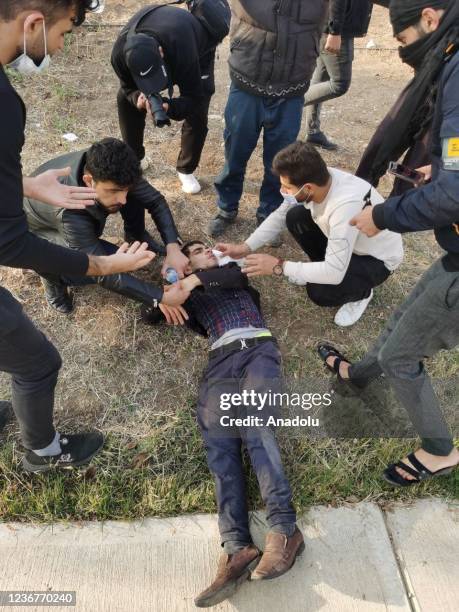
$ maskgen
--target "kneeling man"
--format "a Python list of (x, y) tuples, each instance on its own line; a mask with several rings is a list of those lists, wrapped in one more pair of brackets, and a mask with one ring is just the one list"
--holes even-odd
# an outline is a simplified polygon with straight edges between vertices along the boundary
[[(403, 246), (401, 236), (387, 230), (370, 239), (349, 222), (368, 204), (378, 204), (384, 201), (381, 195), (367, 182), (344, 171), (328, 167), (313, 145), (299, 141), (290, 145), (278, 153), (273, 162), (273, 170), (280, 178), (284, 203), (267, 218), (243, 244), (217, 244), (216, 248), (224, 254), (236, 259), (246, 257), (246, 267), (244, 271), (250, 276), (273, 274), (286, 277), (290, 282), (300, 285), (307, 285), (307, 292), (311, 300), (319, 306), (340, 307), (335, 317), (335, 324), (342, 326), (351, 326), (361, 317), (373, 296), (373, 288), (383, 283), (403, 260)], [(280, 234), (286, 227), (310, 259), (307, 263), (282, 260), (268, 255), (250, 253), (269, 243)]]
[[(215, 479), (221, 540), (224, 550), (214, 582), (195, 599), (197, 607), (210, 607), (230, 597), (248, 577), (259, 580), (276, 578), (288, 571), (304, 548), (303, 535), (297, 526), (290, 485), (285, 475), (273, 429), (265, 424), (268, 420), (266, 412), (231, 399), (231, 393), (222, 394), (223, 389), (237, 391), (236, 395), (275, 392), (281, 379), (281, 356), (276, 341), (267, 328), (261, 313), (258, 292), (249, 286), (247, 277), (234, 262), (220, 268), (213, 251), (197, 240), (184, 245), (183, 252), (189, 259), (188, 276), (179, 284), (192, 293), (184, 305), (188, 318), (187, 325), (209, 338), (210, 344), (209, 362), (201, 383), (197, 412), (197, 419), (203, 435), (209, 467)], [(253, 543), (250, 534), (242, 455), (243, 443), (247, 449), (267, 510), (268, 531), (263, 555)], [(162, 315), (158, 310), (149, 313), (144, 310), (144, 319), (150, 323), (158, 323)], [(227, 428), (233, 417), (233, 427)]]
[[(149, 211), (166, 247), (166, 257), (163, 267), (163, 271), (170, 267), (175, 269), (181, 278), (188, 260), (181, 252), (178, 233), (170, 210), (164, 197), (141, 176), (140, 163), (134, 153), (125, 143), (113, 138), (107, 138), (92, 145), (91, 149), (71, 153), (49, 161), (37, 170), (36, 174), (51, 168), (70, 167), (70, 174), (64, 178), (68, 185), (92, 187), (96, 190), (96, 204), (81, 210), (72, 210), (65, 208), (54, 208), (36, 200), (25, 198), (24, 207), (31, 232), (54, 243), (69, 247), (93, 255), (110, 255), (118, 250), (115, 245), (101, 238), (109, 215), (121, 212), (124, 220), (125, 238), (129, 240), (145, 240), (151, 245), (152, 239), (145, 231), (144, 220), (145, 210)], [(73, 310), (73, 301), (67, 286), (97, 283), (107, 289), (148, 305), (157, 305), (166, 313), (168, 305), (173, 307), (184, 301), (178, 285), (166, 296), (162, 289), (128, 274), (117, 274), (98, 277), (59, 277), (42, 274), (47, 302), (61, 313), (68, 314)]]

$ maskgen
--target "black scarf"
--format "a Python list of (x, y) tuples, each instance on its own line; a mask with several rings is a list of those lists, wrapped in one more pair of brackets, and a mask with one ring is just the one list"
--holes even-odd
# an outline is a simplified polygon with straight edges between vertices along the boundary
[(386, 172), (390, 161), (397, 160), (419, 141), (426, 138), (432, 124), (438, 80), (446, 60), (459, 46), (459, 2), (451, 0), (437, 31), (423, 37), (415, 43), (399, 50), (402, 61), (416, 68), (415, 76), (402, 92), (392, 108), (380, 124), (365, 151), (355, 174), (377, 187), (380, 179)]

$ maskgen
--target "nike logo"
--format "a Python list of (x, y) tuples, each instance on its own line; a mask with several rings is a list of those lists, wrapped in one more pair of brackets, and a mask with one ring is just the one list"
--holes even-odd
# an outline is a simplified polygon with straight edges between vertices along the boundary
[(147, 71), (143, 72), (141, 70), (140, 75), (141, 77), (145, 76), (152, 70), (153, 66), (153, 64)]

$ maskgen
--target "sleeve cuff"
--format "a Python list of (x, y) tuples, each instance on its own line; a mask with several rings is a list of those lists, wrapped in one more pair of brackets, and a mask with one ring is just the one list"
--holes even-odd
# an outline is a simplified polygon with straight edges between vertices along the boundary
[(338, 22), (334, 21), (329, 21), (328, 26), (328, 33), (332, 35), (341, 35), (342, 30), (341, 26)]
[(384, 208), (384, 204), (378, 204), (373, 207), (372, 212), (373, 221), (376, 226), (379, 230), (383, 230), (387, 229), (385, 222)]

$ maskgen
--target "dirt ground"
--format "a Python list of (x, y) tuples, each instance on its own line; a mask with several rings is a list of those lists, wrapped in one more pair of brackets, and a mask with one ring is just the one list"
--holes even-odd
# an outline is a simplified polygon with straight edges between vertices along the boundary
[[(178, 409), (190, 410), (195, 401), (199, 376), (206, 362), (207, 342), (182, 329), (146, 329), (139, 320), (137, 304), (95, 287), (76, 289), (76, 312), (68, 319), (47, 308), (37, 275), (1, 268), (0, 281), (16, 295), (37, 325), (53, 340), (60, 351), (64, 362), (56, 397), (56, 417), (61, 431), (85, 427), (97, 427), (124, 440), (138, 440), (174, 425)], [(27, 139), (23, 154), (24, 172), (29, 172), (45, 161), (75, 148), (83, 148), (100, 138), (119, 135), (116, 107), (117, 80), (109, 62), (111, 48), (121, 25), (144, 3), (132, 1), (118, 2), (108, 0), (106, 12), (100, 16), (92, 16), (60, 57), (54, 59), (49, 74), (41, 79), (15, 78), (15, 84), (28, 108)], [(391, 312), (413, 286), (420, 274), (439, 253), (430, 233), (406, 238), (407, 256), (402, 268), (382, 287), (376, 290), (374, 300), (362, 320), (350, 330), (342, 330), (333, 325), (334, 309), (319, 309), (308, 301), (304, 289), (270, 278), (255, 282), (260, 291), (268, 324), (280, 341), (287, 374), (295, 378), (305, 376), (323, 378), (323, 370), (313, 351), (318, 340), (326, 338), (346, 348), (351, 357), (361, 355), (376, 336)], [(323, 115), (323, 129), (341, 146), (337, 152), (324, 154), (329, 165), (353, 171), (373, 131), (411, 75), (400, 62), (385, 10), (376, 6), (368, 37), (356, 41), (353, 84), (347, 95), (325, 105)], [(146, 129), (146, 147), (153, 164), (146, 177), (167, 197), (183, 239), (205, 238), (207, 222), (215, 212), (215, 197), (212, 182), (223, 166), (222, 119), (229, 86), (227, 65), (228, 45), (228, 41), (220, 47), (217, 65), (217, 92), (211, 103), (209, 134), (198, 175), (205, 189), (197, 196), (186, 196), (181, 192), (174, 170), (179, 146), (180, 124), (164, 130)], [(227, 239), (237, 240), (248, 236), (255, 226), (254, 214), (262, 169), (260, 146), (250, 162), (238, 221), (228, 234)], [(430, 366), (433, 373), (452, 372), (456, 365), (441, 354)], [(120, 220), (112, 217), (107, 226), (106, 237), (117, 241), (122, 235)], [(278, 254), (298, 261), (304, 257), (288, 239)], [(0, 374), (0, 398), (8, 398), (10, 393), (8, 376)], [(158, 263), (139, 274), (158, 282)], [(61, 136), (66, 132), (74, 132), (78, 137), (78, 143), (68, 144)], [(380, 189), (386, 194), (390, 187), (389, 179), (384, 179)], [(14, 424), (9, 427), (9, 435), (16, 439), (18, 427)], [(376, 50), (365, 49), (368, 40), (375, 40)]]

